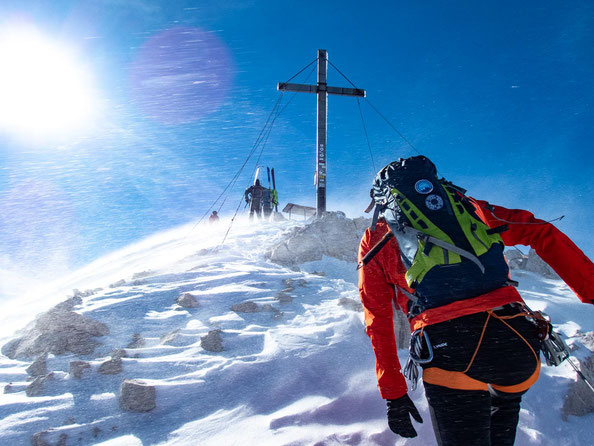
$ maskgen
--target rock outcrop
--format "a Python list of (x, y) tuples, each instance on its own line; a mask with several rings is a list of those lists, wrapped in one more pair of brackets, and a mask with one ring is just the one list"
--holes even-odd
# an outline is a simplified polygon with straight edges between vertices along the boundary
[(28, 397), (32, 397), (41, 395), (43, 393), (44, 389), (46, 383), (54, 378), (53, 372), (43, 376), (38, 376), (25, 388), (25, 392)]
[(71, 361), (69, 364), (69, 371), (70, 375), (78, 379), (82, 378), (83, 374), (84, 374), (85, 370), (90, 370), (91, 366), (89, 362), (76, 360), (77, 361)]
[(47, 353), (58, 355), (70, 352), (79, 355), (86, 355), (91, 354), (99, 343), (95, 338), (103, 336), (109, 333), (108, 327), (104, 324), (73, 311), (73, 307), (78, 300), (76, 296), (59, 304), (52, 309), (38, 316), (30, 326), (24, 330), (22, 336), (6, 343), (2, 348), (2, 354), (12, 359), (26, 359), (43, 355)]
[(205, 350), (212, 352), (219, 352), (223, 351), (223, 342), (221, 334), (221, 330), (215, 329), (217, 330), (212, 330), (205, 336), (201, 337), (201, 347)]
[(156, 390), (154, 386), (150, 385), (143, 381), (139, 380), (124, 380), (121, 385), (120, 390), (120, 397), (119, 402), (122, 410), (132, 412), (146, 412), (150, 411), (156, 407)]
[(199, 306), (198, 302), (194, 295), (190, 293), (183, 293), (182, 295), (177, 298), (176, 303), (180, 306), (184, 308), (194, 308)]
[(119, 357), (112, 357), (110, 360), (106, 361), (99, 366), (98, 371), (100, 374), (109, 375), (113, 375), (121, 373), (123, 369), (122, 366), (122, 359)]
[(30, 376), (35, 377), (45, 375), (48, 373), (47, 366), (47, 352), (37, 358), (26, 370), (26, 371)]
[(528, 271), (537, 273), (547, 278), (556, 279), (560, 279), (557, 273), (546, 263), (540, 258), (534, 249), (530, 249), (528, 255), (523, 254), (522, 252), (516, 249), (510, 249), (505, 252), (505, 256), (511, 269)]
[(146, 344), (146, 340), (138, 333), (134, 333), (131, 341), (127, 346), (127, 348), (135, 349), (144, 347)]
[(266, 257), (276, 263), (287, 266), (295, 266), (304, 262), (320, 260), (325, 256), (332, 257), (342, 260), (356, 262), (358, 246), (364, 231), (369, 225), (369, 220), (364, 218), (349, 219), (340, 212), (328, 212), (322, 218), (318, 219), (303, 227), (295, 228), (278, 243), (267, 251)]
[[(576, 381), (570, 385), (568, 392), (565, 397), (562, 410), (562, 414), (565, 419), (570, 415), (577, 416), (583, 416), (594, 412), (594, 393), (585, 381), (576, 375)], [(580, 339), (578, 350), (587, 351), (587, 356), (581, 360), (577, 360), (580, 369), (582, 373), (590, 383), (594, 383), (594, 332), (587, 333), (578, 335)], [(573, 355), (571, 359), (575, 364), (576, 359)]]

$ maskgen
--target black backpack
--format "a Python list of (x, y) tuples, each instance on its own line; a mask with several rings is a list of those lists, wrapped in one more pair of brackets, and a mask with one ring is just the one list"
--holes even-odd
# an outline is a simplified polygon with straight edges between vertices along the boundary
[(393, 234), (400, 240), (405, 234), (409, 237), (416, 236), (417, 248), (413, 258), (403, 258), (407, 270), (406, 279), (409, 286), (415, 291), (416, 313), (460, 300), (474, 297), (507, 285), (510, 271), (503, 255), (503, 242), (499, 234), (507, 227), (490, 228), (478, 217), (469, 198), (464, 195), (466, 191), (437, 176), (437, 169), (429, 159), (423, 156), (416, 156), (406, 159), (400, 159), (384, 167), (376, 176), (373, 182), (372, 195), (378, 210), (382, 212)]

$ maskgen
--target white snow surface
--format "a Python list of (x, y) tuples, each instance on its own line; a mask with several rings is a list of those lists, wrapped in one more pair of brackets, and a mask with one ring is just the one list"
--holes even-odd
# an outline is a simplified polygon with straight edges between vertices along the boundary
[[(227, 221), (215, 226), (201, 225), (192, 230), (193, 224), (162, 233), (95, 262), (66, 278), (2, 307), (0, 336), (4, 342), (37, 314), (66, 299), (73, 289), (104, 288), (77, 305), (76, 311), (109, 325), (110, 332), (90, 357), (49, 356), (48, 369), (55, 372), (40, 397), (25, 396), (28, 363), (0, 356), (0, 387), (11, 383), (14, 393), (0, 394), (0, 444), (30, 445), (33, 434), (45, 430), (48, 444), (57, 444), (61, 434), (67, 434), (67, 444), (94, 444), (107, 446), (156, 445), (436, 445), (422, 386), (411, 394), (425, 422), (416, 426), (419, 437), (405, 440), (390, 432), (385, 417), (385, 405), (376, 387), (374, 356), (364, 329), (362, 314), (336, 304), (343, 297), (359, 300), (355, 264), (329, 259), (313, 262), (296, 271), (271, 263), (264, 258), (265, 249), (298, 222), (254, 224), (238, 221), (223, 246), (219, 246), (227, 228)], [(577, 378), (568, 363), (556, 368), (544, 367), (539, 382), (524, 396), (516, 445), (592, 445), (594, 414), (562, 420), (560, 411), (567, 386)], [(526, 272), (514, 272), (522, 294), (532, 308), (545, 310), (571, 342), (577, 331), (594, 330), (594, 308), (581, 303), (563, 283)], [(156, 408), (149, 413), (123, 413), (117, 400), (122, 379), (140, 379), (156, 386)], [(143, 348), (128, 349), (121, 375), (101, 375), (96, 370), (114, 348), (125, 348), (137, 332), (147, 340)], [(202, 349), (199, 339), (213, 329), (221, 329), (224, 351), (216, 354)], [(279, 312), (234, 313), (229, 306), (247, 301), (272, 305)], [(80, 380), (68, 375), (69, 360), (89, 360), (91, 367)], [(197, 308), (179, 308), (175, 298), (189, 291), (200, 302)], [(161, 343), (161, 337), (178, 330), (176, 339), (167, 344)], [(274, 298), (281, 290), (293, 300)], [(403, 348), (399, 353), (403, 364), (408, 353)], [(108, 287), (123, 278), (126, 283)], [(139, 272), (145, 277), (132, 279)]]

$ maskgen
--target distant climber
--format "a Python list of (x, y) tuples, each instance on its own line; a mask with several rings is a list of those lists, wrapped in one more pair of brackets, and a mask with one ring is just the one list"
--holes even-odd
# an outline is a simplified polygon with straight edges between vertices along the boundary
[(213, 211), (209, 218), (210, 225), (211, 224), (216, 224), (220, 219), (217, 211)]
[(254, 212), (258, 217), (259, 220), (261, 218), (262, 206), (262, 201), (265, 188), (261, 185), (259, 179), (255, 179), (255, 184), (246, 189), (244, 194), (246, 202), (250, 205), (250, 212), (249, 216), (251, 222), (253, 219)]
[(529, 245), (551, 266), (584, 303), (594, 304), (594, 265), (570, 239), (549, 222), (537, 219), (529, 211), (508, 209), (466, 196), (465, 190), (437, 176), (437, 170), (431, 161), (421, 155), (387, 164), (374, 178), (372, 194), (375, 211), (372, 226), (364, 233), (359, 250), (359, 291), (364, 308), (366, 329), (375, 354), (378, 385), (381, 396), (386, 400), (389, 429), (403, 437), (417, 436), (410, 417), (422, 423), (421, 416), (407, 393), (407, 386), (398, 360), (393, 321), (393, 307), (400, 308), (408, 317), (412, 334), (409, 360), (403, 373), (416, 383), (418, 364), (423, 368), (423, 382), (438, 446), (464, 446), (471, 445), (510, 446), (514, 444), (522, 396), (538, 379), (540, 367), (539, 353), (547, 347), (544, 341), (550, 334), (550, 325), (527, 307), (509, 276), (509, 270), (503, 255), (503, 245)]

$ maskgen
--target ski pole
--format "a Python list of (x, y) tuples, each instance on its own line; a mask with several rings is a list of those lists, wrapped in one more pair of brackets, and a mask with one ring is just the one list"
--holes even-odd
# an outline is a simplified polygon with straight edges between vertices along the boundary
[(581, 379), (585, 382), (592, 392), (594, 392), (594, 387), (589, 381), (587, 378), (579, 369), (571, 359), (572, 358), (566, 358), (569, 363), (573, 368)]

